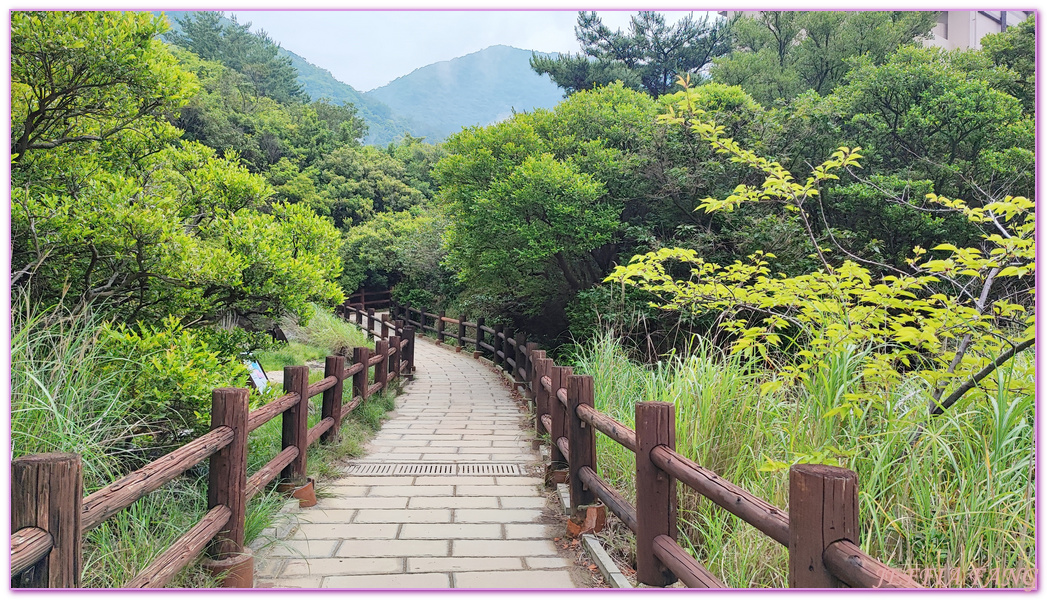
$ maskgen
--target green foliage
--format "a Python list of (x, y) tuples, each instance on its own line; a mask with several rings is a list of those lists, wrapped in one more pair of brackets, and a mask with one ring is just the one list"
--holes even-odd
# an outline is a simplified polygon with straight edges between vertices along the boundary
[[(733, 339), (732, 350), (769, 357), (769, 349), (786, 347), (785, 341), (801, 342), (800, 350), (789, 350), (803, 360), (781, 367), (784, 380), (802, 379), (841, 347), (852, 346), (873, 352), (865, 363), (865, 377), (896, 382), (903, 371), (916, 368), (934, 389), (935, 403), (951, 388), (941, 405), (931, 405), (932, 414), (948, 408), (1014, 354), (1031, 345), (1034, 317), (1027, 311), (1022, 293), (993, 297), (989, 293), (1006, 278), (1022, 278), (1033, 272), (1035, 218), (1032, 203), (1023, 197), (1011, 197), (979, 207), (929, 194), (928, 200), (965, 216), (971, 223), (985, 227), (984, 249), (942, 244), (933, 249), (950, 253), (945, 258), (923, 261), (926, 251), (917, 246), (910, 261), (913, 274), (899, 272), (878, 279), (855, 261), (830, 262), (827, 249), (820, 248), (808, 225), (811, 244), (823, 268), (794, 278), (772, 273), (767, 260), (775, 257), (760, 252), (726, 267), (706, 261), (690, 249), (665, 249), (634, 257), (628, 266), (618, 267), (607, 280), (640, 287), (662, 297), (662, 309), (710, 310), (719, 313), (719, 327)], [(689, 120), (670, 111), (663, 120), (686, 125), (719, 152), (762, 172), (766, 179), (760, 187), (740, 185), (725, 199), (706, 198), (701, 204), (705, 211), (729, 210), (748, 202), (775, 202), (809, 222), (807, 203), (818, 196), (824, 183), (838, 178), (834, 171), (859, 166), (857, 149), (842, 148), (815, 169), (802, 185), (781, 165), (740, 147), (733, 139), (722, 137), (724, 128), (697, 118)], [(690, 271), (688, 280), (679, 280), (667, 270), (666, 263), (679, 261)], [(860, 414), (866, 408), (856, 403), (848, 408)]]
[[(349, 228), (341, 251), (346, 268), (341, 281), (344, 290), (354, 290), (362, 288), (388, 288), (396, 285), (401, 294), (407, 294), (411, 290), (425, 290), (430, 298), (435, 294), (444, 295), (450, 292), (448, 286), (453, 284), (453, 275), (442, 268), (440, 263), (445, 254), (441, 246), (441, 240), (447, 221), (439, 212), (420, 210), (413, 211), (379, 213), (371, 220)], [(433, 307), (431, 304), (415, 304), (421, 306)]]
[(1017, 25), (1009, 27), (1003, 32), (984, 36), (980, 41), (983, 51), (996, 66), (1006, 68), (1014, 73), (1014, 81), (1003, 90), (1021, 101), (1024, 112), (1029, 115), (1033, 114), (1035, 103), (1035, 58), (1036, 54), (1035, 15), (1030, 15), (1026, 20)]
[(881, 63), (900, 46), (928, 36), (935, 23), (936, 13), (911, 11), (760, 11), (757, 16), (739, 18), (731, 29), (731, 53), (715, 60), (711, 73), (715, 81), (742, 87), (759, 102), (768, 107), (780, 100), (787, 101), (808, 89), (824, 95), (840, 85), (849, 69), (848, 59), (863, 56), (874, 64)]
[(184, 328), (175, 318), (168, 318), (158, 326), (141, 325), (133, 329), (123, 325), (103, 326), (102, 342), (107, 351), (116, 356), (139, 357), (141, 368), (125, 374), (123, 385), (134, 398), (133, 417), (146, 428), (139, 434), (150, 436), (138, 443), (150, 446), (164, 446), (176, 443), (183, 437), (194, 437), (209, 430), (212, 390), (222, 387), (242, 387), (247, 379), (247, 368), (234, 357), (224, 357), (209, 347), (199, 332)]
[(126, 12), (16, 11), (11, 14), (12, 154), (14, 162), (25, 162), (28, 152), (61, 148), (67, 152), (83, 153), (97, 147), (98, 142), (116, 139), (133, 148), (144, 139), (170, 137), (175, 133), (159, 116), (166, 111), (177, 110), (196, 89), (192, 77), (177, 68), (173, 59), (156, 36), (165, 30), (163, 21), (152, 18), (149, 14)]
[[(841, 346), (818, 367), (806, 384), (784, 385), (759, 361), (721, 353), (709, 341), (696, 339), (690, 352), (664, 358), (658, 365), (645, 367), (633, 362), (614, 335), (602, 335), (581, 346), (574, 359), (575, 372), (594, 376), (596, 409), (631, 427), (637, 401), (666, 401), (675, 404), (677, 451), (777, 507), (788, 504), (788, 465), (804, 461), (846, 466), (858, 473), (862, 549), (891, 566), (906, 570), (928, 585), (943, 585), (942, 568), (958, 574), (952, 587), (1012, 587), (1033, 584), (1034, 545), (1033, 444), (1034, 394), (1008, 390), (1031, 389), (1031, 357), (1022, 358), (1014, 370), (1002, 368), (993, 393), (928, 423), (924, 416), (932, 392), (919, 378), (906, 377), (897, 384), (855, 379), (865, 352)], [(678, 486), (681, 544), (690, 543), (698, 560), (731, 587), (786, 587), (787, 554), (781, 546), (683, 486)], [(604, 436), (596, 436), (599, 474), (629, 499), (634, 495), (633, 454)], [(853, 394), (876, 395), (882, 402), (859, 418), (841, 418), (839, 409)], [(911, 444), (913, 430), (925, 431), (917, 444)]]
[(690, 15), (668, 27), (663, 14), (644, 10), (631, 18), (628, 32), (611, 31), (594, 12), (579, 12), (575, 32), (582, 49), (581, 55), (565, 55), (555, 58), (534, 56), (531, 61), (531, 68), (541, 74), (549, 74), (552, 80), (569, 94), (621, 81), (629, 88), (644, 91), (656, 98), (671, 91), (678, 77), (689, 74), (698, 75), (713, 59), (726, 53), (730, 22), (706, 16), (697, 21)]
[(279, 46), (264, 32), (250, 33), (250, 23), (223, 22), (221, 13), (214, 11), (199, 11), (188, 13), (178, 21), (179, 31), (168, 34), (168, 39), (174, 43), (188, 49), (205, 60), (216, 60), (245, 77), (259, 94), (282, 103), (309, 99), (297, 82), (297, 72), (286, 57), (278, 55)]

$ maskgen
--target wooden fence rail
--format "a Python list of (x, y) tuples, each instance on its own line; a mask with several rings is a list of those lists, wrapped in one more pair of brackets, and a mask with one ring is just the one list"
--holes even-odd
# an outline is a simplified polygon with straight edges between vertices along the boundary
[[(243, 544), (247, 502), (274, 479), (290, 489), (306, 485), (307, 448), (317, 442), (336, 442), (342, 419), (373, 394), (414, 370), (414, 328), (401, 322), (384, 323), (381, 336), (370, 327), (376, 348), (354, 347), (350, 366), (343, 355), (327, 357), (323, 380), (308, 384), (308, 366), (284, 367), (284, 395), (252, 411), (248, 411), (248, 389), (218, 388), (212, 394), (211, 431), (83, 498), (82, 465), (77, 454), (39, 454), (19, 458), (12, 461), (11, 524), (11, 587), (79, 588), (82, 564), (82, 536), (115, 514), (205, 460), (209, 460), (207, 497), (208, 513), (122, 588), (153, 588), (167, 586), (183, 568), (206, 551), (205, 568), (221, 577), (224, 587), (251, 587), (253, 582), (253, 556)], [(280, 415), (282, 450), (254, 474), (247, 474), (247, 442), (248, 434)], [(322, 393), (321, 421), (308, 428), (309, 400)], [(359, 325), (363, 308), (344, 308), (338, 312), (346, 319), (355, 316)], [(345, 381), (351, 381), (350, 401), (344, 402)]]
[[(558, 366), (522, 334), (500, 325), (488, 327), (481, 318), (469, 323), (464, 314), (456, 319), (393, 302), (390, 312), (422, 333), (436, 333), (438, 341), (475, 347), (474, 356), (487, 356), (522, 388), (534, 404), (536, 434), (550, 436), (551, 469), (566, 467), (572, 517), (578, 520), (589, 506), (600, 501), (636, 534), (637, 578), (640, 583), (661, 587), (681, 580), (688, 587), (725, 587), (721, 582), (677, 543), (676, 486), (682, 483), (789, 549), (789, 586), (804, 588), (854, 587), (922, 588), (907, 574), (891, 568), (861, 551), (858, 545), (857, 475), (847, 469), (823, 465), (794, 465), (790, 470), (789, 511), (783, 511), (676, 452), (674, 409), (672, 403), (640, 402), (636, 404), (635, 431), (595, 409), (592, 377), (573, 374), (570, 367)], [(634, 508), (598, 474), (594, 437), (597, 431), (636, 454), (636, 504)], [(448, 323), (456, 326), (453, 336), (444, 327)], [(476, 337), (465, 337), (470, 329)]]

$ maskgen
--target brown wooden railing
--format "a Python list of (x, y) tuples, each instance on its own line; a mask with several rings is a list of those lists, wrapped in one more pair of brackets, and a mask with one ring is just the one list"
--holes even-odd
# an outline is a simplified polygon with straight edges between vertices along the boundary
[[(682, 483), (789, 549), (789, 586), (802, 588), (859, 587), (921, 588), (914, 579), (864, 553), (859, 547), (857, 475), (851, 470), (825, 465), (794, 465), (790, 470), (788, 513), (774, 506), (676, 452), (673, 403), (638, 402), (635, 410), (636, 431), (594, 409), (594, 381), (589, 375), (574, 375), (571, 367), (559, 366), (523, 334), (501, 325), (487, 328), (482, 317), (468, 323), (465, 314), (455, 318), (393, 303), (391, 313), (423, 334), (433, 332), (441, 343), (450, 340), (460, 348), (475, 347), (475, 356), (486, 355), (526, 391), (534, 405), (536, 434), (550, 436), (552, 469), (566, 464), (572, 514), (577, 517), (590, 505), (602, 501), (636, 536), (637, 580), (646, 585), (665, 586), (679, 580), (689, 587), (719, 588), (725, 585), (677, 543), (676, 486)], [(597, 431), (636, 454), (636, 506), (631, 505), (598, 474), (595, 435)]]
[(371, 291), (362, 290), (347, 297), (343, 305), (347, 307), (355, 307), (366, 311), (368, 308), (381, 309), (387, 309), (392, 303), (391, 290)]
[[(356, 347), (348, 367), (344, 356), (327, 356), (323, 380), (309, 385), (308, 366), (284, 367), (284, 395), (250, 412), (247, 389), (225, 388), (213, 390), (210, 432), (83, 498), (81, 458), (75, 454), (41, 454), (22, 457), (12, 461), (11, 548), (12, 587), (80, 587), (82, 536), (131, 504), (208, 459), (208, 513), (148, 566), (121, 587), (132, 588), (155, 588), (167, 585), (205, 550), (208, 558), (205, 567), (222, 576), (226, 587), (251, 587), (254, 560), (244, 544), (245, 508), (248, 501), (276, 478), (291, 488), (305, 483), (308, 447), (317, 442), (335, 442), (342, 419), (370, 396), (382, 390), (400, 376), (410, 376), (414, 369), (414, 329), (401, 323), (384, 323), (380, 335), (376, 334), (375, 348)], [(247, 475), (247, 435), (279, 415), (282, 419), (281, 451), (254, 474)], [(310, 397), (322, 395), (321, 420), (310, 428), (307, 421)], [(344, 403), (344, 381), (351, 380), (349, 403)]]

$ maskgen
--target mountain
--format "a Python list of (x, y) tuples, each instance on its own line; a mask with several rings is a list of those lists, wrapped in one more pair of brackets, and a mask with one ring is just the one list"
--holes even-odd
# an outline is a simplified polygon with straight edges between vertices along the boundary
[(383, 86), (365, 93), (363, 97), (380, 102), (415, 124), (411, 135), (425, 136), (429, 142), (438, 142), (468, 126), (490, 124), (508, 117), (515, 112), (531, 111), (536, 108), (551, 108), (563, 100), (563, 92), (545, 75), (538, 75), (528, 65), (533, 52), (502, 45), (496, 45), (468, 55), (422, 67)]

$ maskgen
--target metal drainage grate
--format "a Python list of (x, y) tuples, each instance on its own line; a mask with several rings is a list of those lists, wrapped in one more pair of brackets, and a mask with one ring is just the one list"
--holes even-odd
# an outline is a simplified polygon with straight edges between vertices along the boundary
[(472, 463), (466, 464), (444, 463), (354, 463), (347, 467), (346, 474), (351, 475), (391, 476), (396, 475), (466, 475), (525, 475), (524, 469), (519, 465), (507, 463)]

